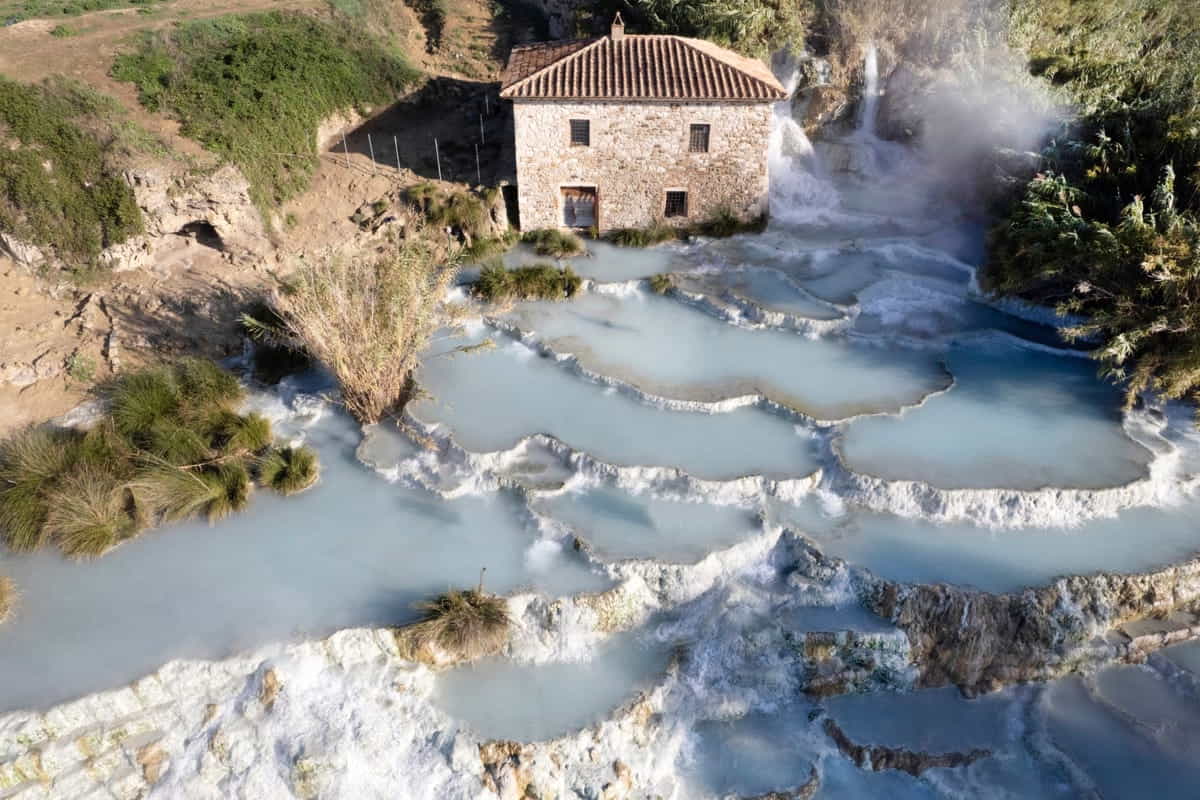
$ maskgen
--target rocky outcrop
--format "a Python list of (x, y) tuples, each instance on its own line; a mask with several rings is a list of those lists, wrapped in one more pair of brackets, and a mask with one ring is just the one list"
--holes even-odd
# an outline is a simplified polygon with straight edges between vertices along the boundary
[(920, 673), (919, 686), (955, 685), (969, 695), (993, 690), (1017, 682), (1049, 679), (1072, 671), (1092, 669), (1113, 661), (1140, 662), (1154, 649), (1200, 634), (1200, 558), (1155, 572), (1135, 575), (1102, 574), (1062, 578), (1045, 587), (1009, 594), (994, 594), (948, 585), (906, 585), (877, 580), (867, 581), (863, 593), (865, 604), (906, 632), (914, 662)]
[[(248, 263), (268, 253), (272, 246), (258, 210), (251, 200), (248, 181), (235, 166), (227, 164), (204, 174), (188, 173), (182, 175), (167, 167), (149, 164), (126, 170), (123, 176), (132, 188), (143, 217), (144, 233), (107, 248), (99, 254), (98, 261), (115, 272), (152, 268), (164, 246), (180, 237), (186, 237), (218, 250), (231, 262)], [(19, 265), (31, 269), (56, 262), (54, 257), (34, 245), (0, 232), (0, 255), (8, 255)]]
[[(260, 215), (251, 198), (248, 181), (235, 166), (227, 164), (205, 174), (179, 176), (161, 168), (146, 166), (126, 171), (125, 177), (132, 187), (145, 219), (146, 234), (138, 239), (152, 249), (154, 238), (172, 235), (190, 235), (226, 253), (233, 262), (249, 260), (267, 253), (271, 246)], [(147, 252), (136, 240), (120, 247), (137, 252)]]
[(810, 770), (810, 778), (800, 786), (790, 789), (771, 791), (760, 795), (737, 797), (731, 796), (725, 800), (811, 800), (820, 788), (821, 784), (820, 775), (814, 766)]
[(905, 772), (915, 777), (932, 768), (954, 768), (967, 766), (980, 759), (992, 755), (990, 750), (978, 748), (965, 752), (955, 752), (935, 754), (878, 745), (861, 745), (853, 742), (833, 719), (825, 718), (824, 730), (844, 755), (859, 767), (876, 771), (893, 770)]

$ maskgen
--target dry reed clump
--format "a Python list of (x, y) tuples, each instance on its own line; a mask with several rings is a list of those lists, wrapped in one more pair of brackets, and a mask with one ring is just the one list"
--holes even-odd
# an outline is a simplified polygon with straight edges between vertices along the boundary
[(0, 576), (0, 624), (4, 623), (10, 616), (16, 603), (16, 590), (15, 585), (12, 580), (6, 577)]
[(400, 242), (395, 251), (376, 260), (340, 259), (302, 266), (285, 291), (278, 292), (273, 302), (285, 324), (275, 337), (291, 340), (331, 370), (341, 385), (343, 404), (355, 418), (364, 423), (377, 422), (390, 412), (402, 408), (413, 390), (413, 375), (419, 355), (440, 323), (442, 302), (458, 264), (427, 239), (416, 235)]
[[(258, 413), (238, 414), (233, 408), (242, 401), (242, 390), (236, 379), (208, 360), (188, 359), (170, 366), (156, 367), (119, 378), (107, 387), (110, 412), (86, 432), (43, 427), (23, 429), (0, 442), (0, 537), (14, 551), (25, 552), (51, 542), (73, 559), (99, 556), (149, 526), (203, 515), (212, 522), (246, 507), (252, 487), (250, 467), (274, 457), (270, 423)], [(316, 480), (315, 454), (307, 453), (304, 478)], [(285, 494), (284, 481), (277, 479), (271, 485)], [(283, 462), (290, 466), (294, 459), (289, 448)]]
[(505, 599), (476, 589), (451, 590), (419, 606), (424, 618), (396, 631), (396, 640), (403, 655), (408, 658), (425, 662), (444, 663), (448, 659), (453, 662), (470, 661), (498, 651), (508, 639), (511, 623)]

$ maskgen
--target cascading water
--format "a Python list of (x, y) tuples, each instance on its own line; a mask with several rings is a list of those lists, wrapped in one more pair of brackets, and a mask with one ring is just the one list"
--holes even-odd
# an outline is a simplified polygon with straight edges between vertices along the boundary
[(868, 44), (865, 51), (864, 66), (864, 84), (862, 102), (858, 128), (860, 132), (873, 137), (876, 131), (880, 93), (879, 86), (878, 61), (878, 53), (876, 45), (872, 42)]
[[(1119, 396), (1048, 328), (989, 306), (972, 288), (981, 233), (946, 208), (931, 208), (877, 139), (878, 54), (869, 47), (859, 129), (827, 145), (847, 158), (823, 163), (785, 101), (776, 108), (770, 144), (772, 226), (762, 234), (637, 252), (598, 244), (571, 265), (588, 280), (573, 302), (468, 310), (463, 354), (445, 336), (430, 349), (406, 429), (360, 429), (308, 386), (292, 382), (254, 399), (284, 430), (321, 450), (322, 484), (298, 499), (260, 498), (249, 511), (216, 527), (180, 524), (131, 542), (94, 564), (0, 553), (0, 570), (24, 590), (19, 615), (0, 629), (0, 709), (41, 706), (136, 679), (170, 658), (222, 658), (230, 649), (264, 646), (245, 661), (173, 665), (152, 681), (44, 714), (0, 715), (0, 781), (12, 760), (57, 770), (75, 748), (89, 757), (71, 776), (97, 776), (110, 759), (89, 749), (98, 741), (142, 741), (163, 725), (169, 765), (157, 796), (297, 795), (479, 798), (485, 784), (594, 797), (623, 782), (670, 800), (696, 800), (820, 785), (817, 797), (977, 797), (1190, 796), (1200, 775), (1190, 760), (1200, 727), (1200, 657), (1192, 644), (1151, 657), (1147, 666), (1109, 668), (1093, 683), (1066, 678), (967, 700), (952, 690), (920, 691), (908, 634), (872, 613), (864, 595), (885, 580), (1011, 592), (1051, 585), (1056, 575), (1155, 570), (1195, 553), (1199, 442), (1184, 408), (1154, 403), (1122, 416)], [(484, 565), (489, 590), (512, 594), (513, 640), (501, 657), (440, 674), (398, 659), (385, 631), (320, 645), (275, 646), (263, 643), (412, 619), (411, 603), (450, 586), (474, 586)], [(853, 740), (907, 756), (850, 760), (827, 732), (834, 722)], [(985, 747), (974, 762), (919, 771), (919, 755)], [(485, 740), (559, 738), (517, 752)], [(644, 279), (673, 272), (675, 289), (659, 297)], [(273, 705), (260, 702), (268, 670), (283, 688)], [(503, 752), (492, 773), (481, 774), (483, 753)], [(871, 769), (902, 762), (919, 773)], [(78, 729), (88, 747), (63, 744)]]

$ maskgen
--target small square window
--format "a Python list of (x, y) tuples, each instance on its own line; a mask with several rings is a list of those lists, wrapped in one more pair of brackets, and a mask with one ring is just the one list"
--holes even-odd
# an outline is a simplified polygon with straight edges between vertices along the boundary
[(569, 121), (570, 129), (570, 144), (573, 146), (590, 146), (590, 121), (586, 119), (572, 119)]
[(687, 192), (683, 191), (666, 191), (666, 198), (664, 216), (669, 218), (672, 217), (686, 217), (688, 213), (687, 206)]
[(695, 153), (704, 153), (708, 152), (709, 148), (710, 126), (707, 124), (691, 124), (689, 132), (689, 151)]

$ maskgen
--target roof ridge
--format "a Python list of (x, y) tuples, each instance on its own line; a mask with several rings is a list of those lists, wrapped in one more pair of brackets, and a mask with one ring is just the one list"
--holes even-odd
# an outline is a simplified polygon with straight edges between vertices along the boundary
[[(609, 37), (599, 37), (569, 54), (551, 62), (503, 88), (503, 92), (510, 92), (527, 83), (546, 72), (576, 58), (580, 54), (594, 48)], [(570, 42), (587, 41), (577, 39), (575, 40), (565, 40)]]
[[(718, 57), (695, 45), (696, 41), (708, 45), (713, 43), (693, 37), (675, 36), (683, 45), (707, 58), (728, 66), (747, 78), (758, 83), (770, 92), (781, 90), (782, 86), (775, 86), (741, 67)], [(739, 54), (733, 53), (742, 58), (747, 58)], [(720, 48), (732, 53), (728, 48)]]
[[(611, 35), (514, 47), (507, 69), (520, 76), (502, 86), (501, 98), (611, 98), (663, 100), (701, 99), (769, 102), (785, 98), (785, 91), (766, 64), (705, 40), (673, 34), (630, 34), (615, 39)], [(521, 76), (523, 61), (536, 68)]]

